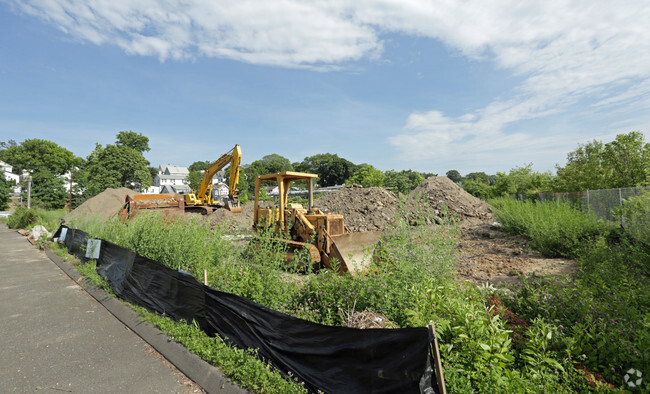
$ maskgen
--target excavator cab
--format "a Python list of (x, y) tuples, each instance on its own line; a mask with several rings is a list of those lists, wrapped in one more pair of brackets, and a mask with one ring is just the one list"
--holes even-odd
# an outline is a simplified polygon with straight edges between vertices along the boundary
[[(204, 173), (198, 189), (190, 193), (185, 195), (185, 203), (187, 211), (197, 211), (205, 214), (209, 214), (216, 208), (222, 207), (239, 214), (242, 210), (239, 202), (237, 185), (239, 180), (240, 167), (241, 161), (241, 149), (239, 145), (235, 145), (235, 147), (210, 164)], [(214, 198), (212, 180), (216, 173), (228, 165), (230, 164), (229, 192), (227, 196), (220, 197), (217, 192), (217, 198)]]
[[(343, 272), (354, 272), (361, 271), (367, 268), (371, 261), (368, 251), (379, 239), (381, 233), (375, 232), (366, 232), (352, 233), (346, 228), (343, 215), (326, 213), (314, 206), (313, 195), (314, 183), (318, 176), (314, 174), (286, 171), (256, 177), (253, 228), (274, 226), (276, 230), (290, 236), (291, 240), (277, 240), (281, 242), (287, 242), (290, 247), (309, 247), (312, 251), (311, 255), (314, 265), (323, 266)], [(279, 202), (277, 206), (270, 208), (260, 208), (259, 193), (263, 181), (272, 181), (278, 184)], [(308, 192), (308, 203), (305, 208), (302, 204), (288, 203), (288, 196), (291, 183), (306, 180)]]

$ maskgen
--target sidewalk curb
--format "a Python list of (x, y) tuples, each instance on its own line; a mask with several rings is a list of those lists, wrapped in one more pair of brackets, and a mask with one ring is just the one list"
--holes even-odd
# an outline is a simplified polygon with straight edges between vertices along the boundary
[(49, 259), (53, 262), (76, 283), (77, 283), (89, 294), (126, 326), (138, 335), (190, 379), (196, 383), (209, 393), (247, 393), (249, 392), (229, 381), (225, 375), (215, 367), (190, 352), (182, 345), (174, 341), (152, 324), (141, 321), (138, 315), (120, 302), (117, 298), (109, 296), (104, 290), (95, 286), (73, 267), (65, 262), (51, 250), (46, 248), (45, 252)]

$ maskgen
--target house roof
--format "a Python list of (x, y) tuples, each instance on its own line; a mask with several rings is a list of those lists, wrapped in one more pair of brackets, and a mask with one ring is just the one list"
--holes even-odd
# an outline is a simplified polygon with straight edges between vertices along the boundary
[(164, 165), (160, 165), (159, 168), (159, 172), (166, 175), (172, 175), (176, 174), (187, 175), (189, 174), (189, 169), (186, 167), (184, 167), (168, 164)]
[(183, 180), (187, 178), (187, 174), (174, 174), (170, 175), (164, 174), (159, 174), (155, 176), (157, 177), (155, 178), (164, 179), (179, 179)]

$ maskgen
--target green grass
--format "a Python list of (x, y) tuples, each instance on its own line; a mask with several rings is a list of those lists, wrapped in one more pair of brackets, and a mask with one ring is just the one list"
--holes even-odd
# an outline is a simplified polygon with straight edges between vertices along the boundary
[(20, 207), (8, 217), (7, 225), (12, 228), (22, 228), (28, 230), (39, 224), (44, 226), (48, 231), (53, 232), (59, 227), (61, 218), (66, 215), (67, 211), (63, 209), (55, 210), (47, 210), (40, 208), (31, 208), (29, 209)]
[[(225, 229), (194, 220), (162, 220), (156, 215), (139, 215), (129, 222), (89, 220), (72, 222), (72, 226), (80, 228), (96, 237), (111, 241), (175, 269), (181, 268), (201, 279), (206, 269), (211, 287), (242, 296), (287, 314), (322, 324), (343, 325), (349, 312), (367, 309), (383, 313), (398, 327), (424, 326), (431, 322), (436, 324), (449, 392), (582, 392), (605, 390), (588, 388), (575, 364), (599, 373), (616, 386), (622, 386), (622, 369), (635, 367), (648, 376), (650, 311), (647, 250), (613, 231), (610, 224), (597, 221), (565, 204), (545, 204), (500, 200), (495, 202), (497, 215), (509, 232), (526, 235), (533, 246), (549, 255), (576, 257), (581, 269), (574, 278), (527, 280), (507, 293), (494, 287), (455, 283), (454, 272), (457, 255), (458, 231), (453, 225), (431, 226), (431, 213), (423, 207), (414, 215), (403, 207), (385, 234), (380, 254), (383, 258), (366, 273), (341, 275), (328, 271), (305, 275), (284, 267), (276, 243), (270, 242), (271, 234), (261, 234), (255, 249), (227, 241)], [(203, 358), (219, 366), (240, 384), (257, 392), (301, 390), (301, 386), (288, 381), (277, 371), (256, 359), (253, 351), (228, 348), (221, 339), (208, 337), (194, 326), (140, 310), (143, 316)], [(503, 317), (486, 304), (486, 299), (496, 293), (508, 307), (527, 321), (529, 328), (518, 338)], [(92, 265), (82, 267), (87, 276), (97, 275)]]
[(505, 232), (524, 235), (528, 238), (531, 248), (539, 251), (547, 257), (568, 257), (573, 258), (579, 255), (582, 250), (601, 236), (606, 236), (617, 224), (599, 220), (591, 213), (586, 213), (575, 208), (571, 203), (563, 201), (552, 201), (544, 202), (516, 200), (504, 197), (488, 201), (496, 210), (497, 219), (502, 225)]

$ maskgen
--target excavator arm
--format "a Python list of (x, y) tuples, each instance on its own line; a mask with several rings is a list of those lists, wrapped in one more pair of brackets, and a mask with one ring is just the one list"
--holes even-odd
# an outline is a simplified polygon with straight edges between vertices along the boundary
[(229, 194), (223, 203), (226, 208), (234, 212), (241, 212), (239, 205), (237, 185), (239, 180), (239, 176), (241, 161), (241, 147), (237, 144), (234, 148), (220, 157), (208, 166), (204, 173), (200, 184), (198, 190), (185, 196), (187, 206), (208, 205), (217, 205), (219, 201), (213, 201), (212, 194), (212, 180), (216, 173), (221, 170), (229, 164), (231, 165), (230, 170)]

